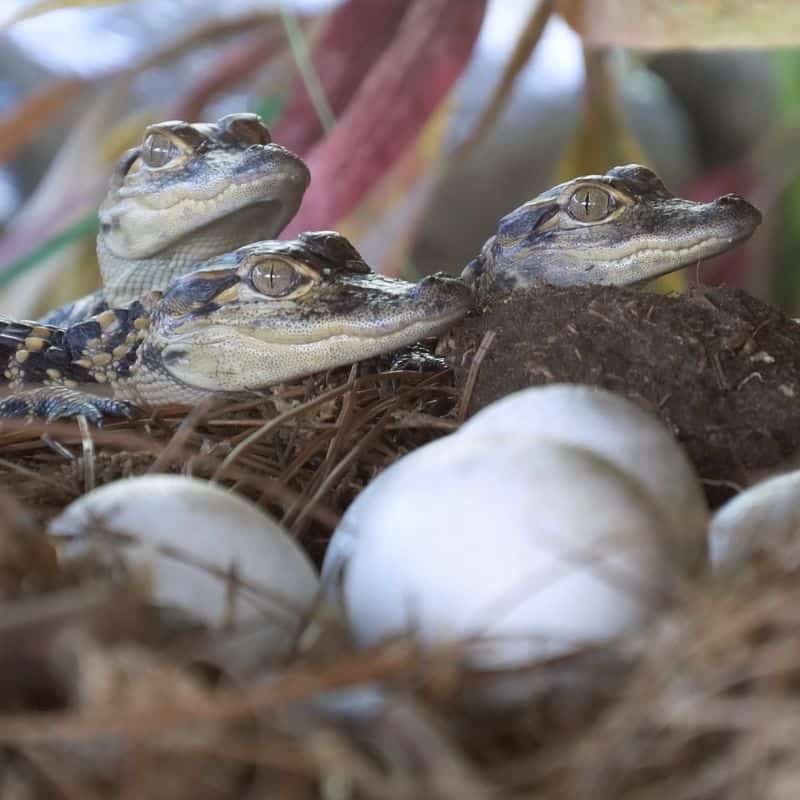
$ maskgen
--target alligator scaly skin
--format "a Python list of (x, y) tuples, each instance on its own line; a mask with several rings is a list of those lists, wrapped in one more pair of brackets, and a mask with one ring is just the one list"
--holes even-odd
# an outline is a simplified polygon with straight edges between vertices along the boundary
[(303, 160), (271, 141), (269, 130), (255, 114), (230, 114), (213, 123), (163, 122), (147, 127), (141, 145), (124, 153), (115, 167), (106, 196), (99, 210), (100, 227), (97, 239), (97, 252), (103, 285), (99, 291), (47, 313), (41, 321), (60, 326), (72, 324), (111, 307), (125, 306), (151, 290), (164, 291), (174, 278), (191, 271), (210, 258), (255, 241), (276, 237), (295, 214), (311, 177)]
[(346, 238), (330, 231), (302, 234), (297, 240), (257, 242), (211, 260), (195, 271), (174, 280), (166, 292), (153, 292), (123, 308), (108, 309), (87, 320), (65, 327), (0, 318), (0, 359), (11, 395), (0, 401), (0, 416), (59, 418), (82, 414), (94, 423), (106, 416), (130, 416), (136, 407), (195, 403), (203, 398), (252, 396), (273, 385), (387, 353), (441, 332), (469, 310), (473, 293), (456, 278), (432, 275), (415, 284), (386, 278), (373, 272)]

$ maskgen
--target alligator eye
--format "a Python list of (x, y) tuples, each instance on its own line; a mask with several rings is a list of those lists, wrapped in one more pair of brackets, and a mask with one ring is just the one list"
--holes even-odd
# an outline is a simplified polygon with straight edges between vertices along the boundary
[(602, 220), (614, 209), (615, 205), (612, 195), (606, 191), (596, 186), (584, 186), (573, 193), (568, 202), (568, 212), (575, 219), (582, 222), (593, 222)]
[(162, 167), (168, 163), (179, 154), (179, 150), (169, 137), (157, 132), (148, 134), (145, 138), (141, 150), (141, 158), (147, 166), (154, 168)]
[(282, 297), (292, 292), (297, 286), (300, 281), (300, 276), (291, 264), (281, 259), (273, 258), (258, 263), (253, 268), (251, 274), (251, 280), (254, 287), (262, 294), (273, 297)]

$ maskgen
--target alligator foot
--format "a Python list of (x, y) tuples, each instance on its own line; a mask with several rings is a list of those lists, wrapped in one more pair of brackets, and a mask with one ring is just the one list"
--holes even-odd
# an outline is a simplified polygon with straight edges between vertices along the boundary
[(403, 348), (390, 355), (390, 371), (440, 372), (448, 368), (445, 360), (434, 355), (428, 347), (418, 343)]
[(41, 418), (50, 421), (84, 416), (88, 422), (101, 426), (105, 416), (129, 419), (136, 413), (136, 407), (127, 402), (85, 393), (62, 386), (49, 386), (20, 392), (0, 400), (0, 417), (32, 418)]

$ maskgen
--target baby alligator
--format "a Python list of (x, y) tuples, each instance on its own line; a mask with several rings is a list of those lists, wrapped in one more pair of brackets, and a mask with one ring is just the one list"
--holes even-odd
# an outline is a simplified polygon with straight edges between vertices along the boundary
[[(103, 414), (128, 415), (132, 406), (189, 403), (210, 395), (235, 395), (388, 352), (440, 332), (466, 313), (473, 300), (546, 282), (560, 284), (591, 283), (625, 285), (638, 283), (725, 251), (751, 234), (760, 221), (760, 213), (740, 197), (727, 195), (709, 203), (695, 203), (672, 196), (651, 170), (630, 164), (610, 170), (606, 175), (578, 178), (548, 191), (501, 219), (496, 233), (462, 273), (462, 281), (433, 275), (417, 285), (386, 279), (372, 272), (346, 238), (330, 232), (304, 234), (292, 242), (260, 241), (202, 263), (199, 270), (176, 279), (164, 294), (149, 295), (125, 309), (107, 310), (87, 321), (65, 328), (0, 320), (0, 363), (6, 357), (5, 377), (17, 393), (0, 403), (0, 415), (72, 416), (81, 413), (96, 422)], [(79, 392), (81, 384), (105, 385), (105, 398)]]
[(104, 289), (47, 314), (42, 320), (50, 324), (64, 325), (81, 320), (110, 306), (123, 306), (151, 290), (165, 291), (172, 279), (193, 269), (207, 259), (255, 241), (275, 237), (295, 214), (310, 179), (306, 163), (286, 149), (271, 142), (269, 131), (256, 114), (239, 113), (223, 117), (215, 123), (164, 122), (147, 127), (142, 144), (126, 152), (118, 161), (106, 196), (99, 210), (100, 228), (97, 240), (97, 251)]
[(81, 415), (98, 424), (104, 415), (130, 417), (134, 406), (154, 406), (173, 403), (189, 404), (210, 396), (236, 396), (327, 369), (385, 353), (442, 332), (465, 313), (472, 299), (471, 291), (456, 278), (433, 275), (416, 284), (385, 278), (371, 271), (348, 240), (333, 231), (302, 234), (296, 240), (258, 242), (208, 261), (200, 270), (176, 278), (165, 293), (154, 292), (122, 309), (110, 309), (66, 328), (0, 319), (0, 360), (6, 363), (4, 375), (14, 393), (0, 402), (0, 416), (38, 416), (51, 419)]
[(729, 194), (707, 203), (694, 202), (673, 196), (654, 172), (645, 167), (633, 164), (611, 168), (606, 174), (576, 178), (548, 190), (504, 217), (498, 225), (497, 233), (486, 242), (480, 255), (463, 270), (462, 279), (481, 292), (503, 292), (540, 283), (559, 285), (599, 284), (604, 285), (635, 285), (727, 251), (750, 236), (761, 221), (760, 212), (738, 195)]

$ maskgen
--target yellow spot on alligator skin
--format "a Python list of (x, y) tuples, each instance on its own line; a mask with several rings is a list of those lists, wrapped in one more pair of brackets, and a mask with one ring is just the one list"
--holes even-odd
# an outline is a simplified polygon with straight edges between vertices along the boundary
[(7, 380), (11, 380), (12, 378), (12, 372), (9, 370), (5, 370), (4, 372), (4, 376)]
[(29, 356), (29, 351), (22, 349), (16, 351), (15, 356), (16, 361), (21, 364), (25, 363), (25, 362)]
[(138, 339), (139, 338), (137, 334), (135, 333), (129, 333), (126, 337), (126, 342), (131, 344), (135, 343)]
[(99, 366), (105, 366), (111, 363), (112, 359), (111, 353), (105, 352), (92, 356), (91, 360), (94, 365)]
[(85, 357), (72, 362), (77, 366), (84, 368), (89, 368), (93, 365), (91, 359)]
[(107, 382), (107, 377), (104, 373), (96, 372), (92, 374), (95, 381), (99, 383), (103, 383)]
[(32, 334), (35, 336), (40, 337), (45, 339), (49, 339), (52, 333), (50, 329), (46, 327), (37, 325), (32, 328)]
[(30, 336), (32, 337), (27, 337), (24, 341), (24, 345), (26, 349), (30, 352), (38, 352), (42, 350), (46, 343), (44, 339), (34, 336)]
[(49, 378), (56, 380), (61, 378), (61, 372), (56, 369), (51, 368), (46, 370), (46, 373)]
[(65, 379), (63, 382), (66, 387), (71, 388), (77, 388), (79, 385), (77, 381), (70, 379)]
[(130, 348), (125, 345), (120, 345), (112, 350), (112, 354), (113, 358), (118, 360), (122, 358), (128, 354)]
[(238, 299), (239, 293), (239, 284), (235, 284), (214, 297), (214, 302), (217, 303), (224, 304)]
[(144, 317), (140, 317), (134, 321), (133, 326), (138, 330), (142, 330), (146, 329), (149, 325), (149, 320)]
[(96, 320), (100, 325), (104, 329), (109, 327), (113, 323), (117, 320), (117, 314), (112, 310), (108, 310), (103, 312), (96, 316)]

